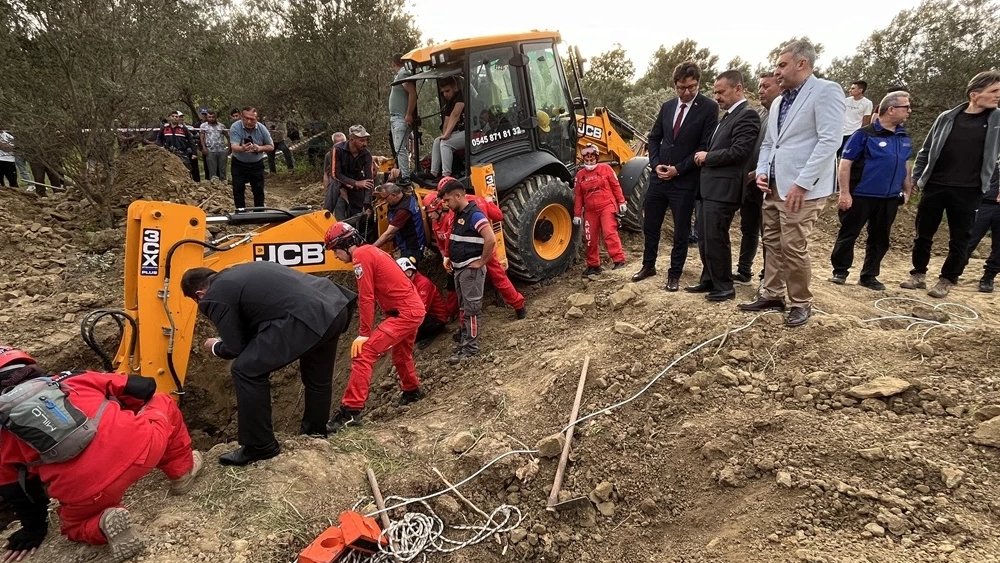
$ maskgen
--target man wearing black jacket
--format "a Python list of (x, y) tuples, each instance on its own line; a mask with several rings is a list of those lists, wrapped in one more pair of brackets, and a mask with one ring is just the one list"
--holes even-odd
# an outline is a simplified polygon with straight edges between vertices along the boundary
[(326, 436), (326, 424), (330, 412), (334, 363), (339, 335), (347, 329), (355, 307), (357, 294), (324, 278), (308, 275), (271, 262), (253, 262), (234, 266), (217, 273), (209, 268), (197, 268), (186, 271), (180, 284), (184, 295), (198, 302), (199, 309), (216, 326), (221, 338), (209, 338), (204, 342), (205, 349), (217, 357), (234, 360), (231, 367), (238, 407), (238, 440), (241, 447), (220, 457), (220, 463), (227, 465), (242, 465), (276, 456), (281, 451), (272, 428), (269, 376), (272, 372), (298, 360), (305, 391), (305, 408), (300, 433)]
[(714, 85), (715, 97), (721, 108), (726, 111), (713, 134), (706, 150), (695, 153), (694, 160), (701, 169), (699, 196), (701, 202), (698, 220), (699, 230), (699, 250), (703, 264), (700, 282), (684, 289), (689, 292), (704, 293), (709, 301), (722, 301), (735, 298), (732, 275), (731, 241), (729, 234), (730, 226), (743, 197), (746, 163), (753, 151), (760, 127), (760, 118), (745, 99), (742, 73), (737, 70), (728, 70), (719, 75)]
[(979, 291), (985, 293), (992, 293), (994, 289), (994, 281), (1000, 270), (1000, 169), (994, 169), (990, 182), (989, 189), (984, 195), (977, 211), (972, 231), (969, 249), (969, 256), (973, 252), (987, 233), (991, 233), (991, 251), (984, 265), (984, 273), (979, 283)]
[(673, 247), (665, 290), (677, 291), (686, 258), (695, 198), (699, 185), (700, 171), (694, 162), (694, 153), (705, 150), (718, 122), (718, 104), (699, 93), (700, 69), (696, 63), (688, 61), (678, 65), (674, 70), (673, 79), (678, 96), (663, 103), (649, 136), (651, 179), (644, 202), (644, 219), (643, 223), (644, 245), (642, 268), (632, 276), (632, 281), (637, 282), (656, 275), (655, 265), (663, 222), (667, 209), (671, 211), (674, 227)]

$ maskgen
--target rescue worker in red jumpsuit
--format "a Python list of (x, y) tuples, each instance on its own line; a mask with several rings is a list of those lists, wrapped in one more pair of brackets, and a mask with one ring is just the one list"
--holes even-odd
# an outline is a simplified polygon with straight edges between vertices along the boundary
[[(447, 259), (452, 225), (454, 218), (453, 212), (447, 208), (437, 194), (432, 192), (424, 196), (423, 205), (431, 224), (432, 231), (442, 258)], [(487, 280), (492, 284), (506, 304), (515, 310), (516, 319), (524, 319), (527, 315), (524, 296), (514, 287), (501, 263), (495, 254), (486, 265)], [(467, 200), (476, 204), (486, 215), (490, 222), (500, 222), (503, 218), (502, 212), (496, 204), (480, 196), (466, 195)], [(458, 314), (458, 297), (450, 280), (446, 301), (452, 318)], [(439, 188), (454, 178), (446, 177), (439, 182)]]
[[(57, 499), (62, 532), (69, 540), (96, 545), (109, 544), (110, 555), (102, 560), (118, 562), (130, 559), (143, 550), (143, 541), (131, 526), (130, 515), (121, 502), (126, 489), (157, 467), (171, 480), (170, 493), (180, 495), (189, 492), (203, 465), (201, 454), (192, 450), (191, 440), (177, 404), (167, 394), (155, 393), (156, 381), (141, 376), (90, 372), (70, 374), (61, 384), (71, 404), (93, 422), (97, 419), (97, 432), (79, 455), (61, 463), (40, 463), (40, 453), (7, 427), (0, 427), (0, 496), (14, 511), (23, 526), (8, 538), (2, 561), (19, 561), (33, 553), (41, 544), (48, 532), (47, 509), (50, 497)], [(0, 347), (0, 392), (6, 393), (22, 382), (48, 376), (29, 354), (16, 348)]]
[[(328, 422), (327, 429), (330, 434), (349, 426), (360, 426), (362, 418), (362, 412), (368, 397), (373, 367), (379, 357), (392, 349), (392, 362), (397, 371), (402, 391), (400, 405), (410, 404), (423, 397), (413, 358), (413, 350), (418, 330), (425, 317), (425, 308), (415, 288), (391, 256), (379, 248), (366, 244), (355, 228), (343, 221), (331, 226), (325, 236), (325, 244), (341, 261), (352, 262), (358, 285), (359, 335), (351, 345), (352, 368), (338, 413)], [(378, 326), (374, 326), (376, 303), (386, 317)]]
[(620, 184), (614, 171), (608, 164), (598, 163), (598, 148), (592, 144), (587, 144), (581, 151), (583, 166), (578, 170), (575, 180), (574, 216), (573, 220), (574, 226), (583, 223), (585, 239), (587, 244), (585, 276), (601, 274), (600, 242), (603, 238), (605, 247), (614, 264), (612, 269), (616, 270), (625, 266), (626, 258), (618, 232), (618, 224), (616, 215), (623, 215), (626, 210), (626, 204)]
[(396, 260), (400, 268), (410, 279), (417, 291), (426, 309), (426, 314), (423, 322), (418, 329), (416, 343), (417, 347), (423, 349), (430, 345), (434, 338), (442, 332), (452, 317), (449, 313), (448, 306), (442, 297), (438, 288), (431, 280), (419, 272), (413, 262), (407, 258), (400, 258)]

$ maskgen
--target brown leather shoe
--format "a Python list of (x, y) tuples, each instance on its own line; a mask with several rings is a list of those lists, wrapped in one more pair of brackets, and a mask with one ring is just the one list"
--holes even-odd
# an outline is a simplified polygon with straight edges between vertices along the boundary
[(674, 292), (678, 291), (679, 287), (679, 277), (669, 276), (665, 286), (665, 290), (669, 292)]
[(786, 327), (797, 327), (806, 323), (811, 314), (811, 305), (792, 307), (789, 312), (786, 319), (785, 324)]
[(771, 299), (760, 296), (758, 296), (755, 301), (748, 303), (742, 303), (737, 306), (739, 310), (747, 312), (760, 312), (774, 310), (781, 311), (785, 311), (785, 303), (783, 299)]
[(656, 276), (656, 272), (655, 267), (647, 266), (642, 266), (642, 268), (635, 274), (631, 277), (631, 282), (638, 282), (654, 276)]

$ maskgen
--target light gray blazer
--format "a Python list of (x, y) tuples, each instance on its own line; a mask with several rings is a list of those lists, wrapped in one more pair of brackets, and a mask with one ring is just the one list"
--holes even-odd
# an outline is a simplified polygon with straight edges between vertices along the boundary
[(770, 108), (766, 135), (761, 145), (756, 171), (757, 175), (768, 175), (773, 167), (774, 180), (780, 199), (786, 199), (792, 185), (797, 184), (808, 191), (804, 199), (811, 200), (829, 196), (834, 191), (836, 168), (836, 153), (843, 141), (842, 129), (846, 108), (844, 90), (836, 83), (810, 76), (803, 84), (787, 114), (780, 132), (777, 125), (782, 97), (776, 98)]

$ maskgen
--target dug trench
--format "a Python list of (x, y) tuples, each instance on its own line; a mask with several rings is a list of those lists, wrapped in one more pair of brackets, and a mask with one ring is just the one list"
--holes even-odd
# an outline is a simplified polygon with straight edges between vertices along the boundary
[[(213, 461), (234, 444), (233, 399), (227, 364), (194, 350), (182, 410), (210, 464), (190, 495), (168, 498), (163, 477), (153, 474), (131, 489), (125, 501), (150, 548), (143, 562), (198, 561), (287, 562), (345, 509), (370, 503), (363, 470), (373, 467), (385, 494), (414, 498), (445, 488), (434, 467), (455, 483), (503, 453), (553, 445), (545, 439), (565, 426), (585, 355), (591, 358), (581, 415), (595, 414), (631, 397), (691, 348), (731, 331), (683, 359), (629, 403), (585, 420), (576, 430), (563, 495), (589, 497), (579, 509), (552, 514), (544, 509), (558, 459), (533, 454), (505, 456), (459, 490), (485, 513), (505, 503), (520, 509), (524, 520), (482, 542), (429, 558), (438, 561), (643, 561), (822, 562), (997, 561), (1000, 551), (998, 490), (1000, 375), (996, 362), (1000, 308), (993, 297), (974, 291), (982, 257), (977, 255), (945, 308), (899, 300), (880, 303), (885, 308), (948, 323), (931, 330), (891, 318), (873, 306), (883, 296), (933, 300), (896, 287), (906, 276), (914, 210), (902, 209), (882, 276), (890, 289), (882, 292), (824, 282), (838, 218), (828, 207), (813, 236), (813, 285), (820, 312), (802, 329), (787, 330), (776, 313), (756, 317), (737, 312), (732, 304), (707, 305), (700, 295), (663, 292), (660, 280), (628, 283), (641, 251), (641, 237), (625, 235), (631, 267), (586, 280), (581, 263), (551, 283), (524, 287), (530, 315), (519, 322), (492, 298), (487, 303), (482, 356), (457, 368), (446, 363), (452, 346), (447, 333), (415, 356), (427, 398), (398, 408), (399, 386), (387, 359), (377, 366), (365, 425), (322, 440), (297, 436), (302, 391), (294, 365), (273, 374), (273, 410), (284, 453), (246, 468), (222, 468)], [(85, 204), (69, 199), (38, 200), (0, 191), (0, 218), (9, 228), (0, 233), (0, 339), (31, 348), (45, 365), (61, 369), (100, 366), (79, 338), (77, 325), (85, 310), (121, 303), (121, 237), (115, 229), (93, 229)], [(152, 152), (141, 166), (177, 183), (149, 179), (139, 193), (212, 206), (225, 201), (226, 188), (192, 184)], [(269, 177), (269, 195), (277, 205), (316, 204), (321, 189), (313, 178)], [(54, 532), (34, 558), (45, 561), (101, 561), (102, 550), (68, 543)], [(452, 493), (430, 500), (431, 509), (449, 525), (473, 524), (484, 520)], [(335, 399), (346, 381), (352, 326), (339, 347)], [(682, 283), (692, 282), (700, 266), (693, 247)], [(890, 385), (873, 396), (861, 386), (886, 375)], [(212, 335), (211, 327), (200, 321), (196, 341)], [(748, 299), (755, 288), (742, 285), (738, 299)], [(408, 510), (429, 512), (416, 503)]]

